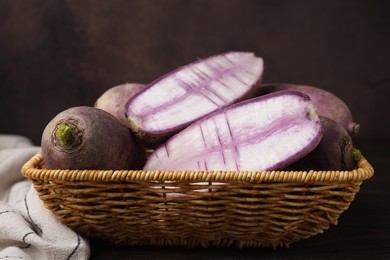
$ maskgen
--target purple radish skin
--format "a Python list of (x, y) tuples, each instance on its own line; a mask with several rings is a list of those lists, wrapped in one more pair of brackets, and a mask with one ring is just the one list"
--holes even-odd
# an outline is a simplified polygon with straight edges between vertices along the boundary
[(127, 124), (141, 139), (150, 144), (157, 144), (161, 143), (193, 122), (218, 109), (250, 97), (254, 94), (255, 87), (259, 86), (263, 71), (263, 60), (252, 53), (242, 52), (229, 52), (223, 54), (212, 56), (205, 59), (196, 61), (167, 74), (148, 85), (127, 101), (126, 108)]
[(309, 170), (338, 171), (345, 170), (349, 171), (355, 169), (357, 165), (357, 162), (361, 156), (360, 151), (354, 147), (351, 137), (345, 129), (345, 128), (333, 120), (325, 117), (320, 117), (323, 128), (323, 136), (320, 142), (316, 148), (304, 157), (291, 165), (286, 169), (291, 170), (303, 170), (307, 171)]
[(82, 106), (78, 107), (73, 107), (61, 112), (50, 121), (43, 131), (41, 143), (41, 148), (44, 159), (45, 167), (49, 169), (96, 169), (103, 170), (108, 169), (112, 170), (121, 169), (141, 169), (146, 159), (145, 153), (136, 142), (135, 138), (128, 128), (116, 118), (106, 111), (91, 107)]
[(360, 125), (353, 121), (351, 112), (348, 106), (340, 98), (329, 92), (320, 88), (305, 85), (293, 84), (281, 83), (283, 84), (273, 83), (275, 84), (270, 83), (268, 84), (262, 84), (260, 88), (257, 91), (256, 95), (262, 95), (272, 93), (276, 91), (292, 90), (301, 92), (309, 96), (316, 107), (319, 115), (329, 118), (335, 121), (340, 124), (351, 134), (358, 134), (360, 130)]
[(216, 111), (195, 122), (171, 138), (164, 144), (158, 147), (149, 158), (143, 170), (206, 170), (210, 171), (217, 170), (251, 171), (272, 170), (284, 167), (303, 157), (317, 146), (322, 136), (322, 127), (314, 106), (307, 95), (293, 91), (283, 91), (243, 101)]
[(137, 83), (126, 83), (110, 88), (101, 95), (95, 102), (94, 107), (99, 108), (108, 112), (113, 115), (125, 124), (127, 120), (125, 114), (125, 106), (128, 100), (142, 89), (145, 85)]

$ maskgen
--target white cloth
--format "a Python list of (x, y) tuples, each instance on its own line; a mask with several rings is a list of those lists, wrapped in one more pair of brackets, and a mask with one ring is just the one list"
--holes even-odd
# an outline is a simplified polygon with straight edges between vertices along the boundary
[(23, 164), (39, 151), (40, 147), (35, 146), (25, 137), (13, 135), (0, 135), (0, 259), (29, 259), (33, 260), (38, 259), (88, 259), (90, 255), (90, 250), (88, 240), (87, 240), (58, 221), (52, 213), (44, 207), (30, 181), (25, 178), (20, 171)]

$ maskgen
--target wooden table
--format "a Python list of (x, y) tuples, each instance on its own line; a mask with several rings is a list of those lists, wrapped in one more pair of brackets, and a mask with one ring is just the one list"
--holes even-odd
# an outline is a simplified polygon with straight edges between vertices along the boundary
[(99, 240), (91, 240), (91, 260), (108, 259), (183, 259), (187, 260), (196, 259), (304, 259), (390, 259), (390, 170), (385, 169), (385, 165), (390, 165), (390, 141), (380, 141), (360, 141), (354, 143), (363, 153), (366, 158), (374, 167), (375, 173), (372, 178), (364, 182), (349, 209), (340, 216), (338, 225), (331, 227), (323, 233), (310, 238), (293, 243), (290, 247), (275, 250), (267, 248), (199, 248), (167, 247), (124, 247), (114, 246)]

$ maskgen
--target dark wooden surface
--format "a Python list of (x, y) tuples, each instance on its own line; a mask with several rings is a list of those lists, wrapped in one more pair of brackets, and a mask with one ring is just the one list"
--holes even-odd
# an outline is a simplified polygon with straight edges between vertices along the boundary
[(265, 248), (201, 248), (167, 247), (120, 247), (111, 245), (106, 242), (97, 240), (91, 240), (91, 260), (111, 259), (215, 259), (319, 259), (390, 259), (390, 205), (387, 201), (390, 197), (390, 173), (389, 169), (390, 153), (387, 147), (390, 147), (390, 141), (377, 140), (379, 141), (361, 141), (355, 144), (363, 153), (370, 163), (374, 166), (375, 172), (374, 176), (363, 183), (360, 190), (351, 204), (349, 209), (341, 215), (337, 226), (332, 226), (322, 234), (293, 243), (290, 247), (276, 250)]
[(130, 82), (148, 83), (178, 67), (198, 59), (226, 51), (251, 51), (264, 58), (264, 83), (280, 82), (313, 85), (329, 91), (343, 99), (350, 108), (356, 121), (362, 125), (360, 138), (385, 138), (390, 131), (390, 121), (385, 119), (388, 111), (387, 100), (390, 95), (390, 32), (389, 1), (373, 0), (266, 0), (117, 0), (113, 1), (95, 0), (72, 1), (16, 0), (0, 0), (0, 119), (0, 133), (25, 135), (39, 145), (44, 127), (58, 113), (72, 106), (92, 105), (103, 92), (114, 85)]

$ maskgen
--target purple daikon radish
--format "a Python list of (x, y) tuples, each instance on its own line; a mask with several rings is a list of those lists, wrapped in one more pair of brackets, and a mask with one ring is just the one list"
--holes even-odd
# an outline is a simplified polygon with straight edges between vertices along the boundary
[(130, 132), (128, 128), (109, 112), (97, 108), (84, 106), (78, 106), (66, 109), (57, 115), (48, 123), (43, 132), (41, 142), (41, 147), (45, 165), (49, 169), (97, 169), (101, 170), (106, 169), (114, 170), (125, 169), (141, 169), (147, 159), (144, 150), (137, 142), (134, 135)]
[(323, 132), (322, 139), (315, 149), (304, 157), (289, 166), (285, 170), (304, 170), (308, 171), (311, 170), (334, 171), (350, 171), (356, 168), (357, 162), (361, 157), (360, 151), (355, 148), (351, 137), (343, 126), (331, 119), (320, 116)]
[(256, 95), (268, 94), (277, 91), (283, 91), (287, 90), (298, 91), (303, 93), (309, 96), (316, 107), (319, 115), (325, 117), (329, 118), (335, 121), (341, 125), (347, 130), (349, 134), (358, 134), (360, 127), (359, 123), (354, 122), (352, 116), (351, 112), (349, 108), (344, 101), (335, 95), (323, 89), (317, 87), (304, 85), (294, 84), (270, 84), (262, 84), (260, 88), (257, 91)]
[(94, 107), (99, 108), (108, 112), (113, 115), (126, 125), (127, 119), (125, 115), (125, 105), (129, 99), (142, 89), (145, 85), (137, 83), (124, 83), (126, 84), (121, 84), (110, 88), (103, 93), (95, 102)]
[(250, 97), (254, 94), (255, 87), (259, 87), (263, 71), (263, 60), (252, 53), (246, 52), (228, 52), (191, 63), (163, 76), (148, 85), (127, 101), (126, 108), (127, 124), (141, 139), (150, 144), (160, 143), (198, 119), (218, 109)]
[(145, 170), (250, 170), (258, 171), (280, 169), (303, 157), (317, 146), (322, 136), (322, 126), (314, 105), (307, 95), (294, 91), (281, 91), (243, 101), (219, 110), (195, 122), (171, 138), (164, 144), (160, 146), (152, 153), (144, 167)]

